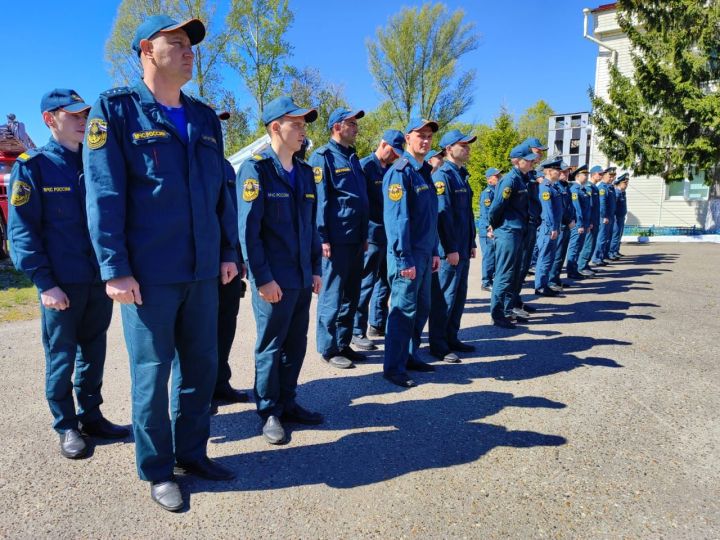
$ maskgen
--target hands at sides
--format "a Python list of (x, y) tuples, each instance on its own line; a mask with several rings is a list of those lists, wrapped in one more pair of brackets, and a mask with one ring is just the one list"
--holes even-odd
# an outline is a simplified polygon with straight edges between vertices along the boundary
[(320, 276), (316, 275), (312, 275), (312, 292), (316, 294), (319, 294), (322, 285), (322, 281)]
[(69, 299), (63, 290), (58, 285), (52, 288), (40, 293), (40, 296), (43, 307), (54, 310), (62, 311), (70, 307), (70, 303)]
[(258, 292), (261, 298), (265, 301), (271, 303), (276, 303), (280, 301), (283, 293), (281, 289), (275, 280), (274, 280), (258, 288)]
[(331, 256), (331, 247), (330, 243), (323, 243), (322, 246), (322, 256), (325, 258), (330, 258)]
[[(446, 255), (446, 259), (448, 263), (452, 266), (456, 266), (459, 262), (459, 253), (457, 252), (453, 252)], [(433, 271), (435, 271), (434, 268)]]
[(233, 262), (222, 262), (220, 265), (220, 279), (222, 284), (224, 285), (228, 283), (234, 279), (238, 274), (238, 270), (237, 265)]
[(433, 256), (432, 259), (432, 271), (433, 273), (438, 271), (440, 267), (440, 257), (438, 256)]
[(400, 270), (400, 275), (411, 280), (414, 280), (416, 276), (416, 270), (415, 265), (411, 267), (406, 269)]
[(137, 282), (133, 276), (125, 276), (127, 277), (116, 278), (106, 282), (106, 294), (114, 301), (116, 301), (122, 304), (130, 304), (134, 303), (138, 305), (142, 305), (142, 299), (138, 282)]

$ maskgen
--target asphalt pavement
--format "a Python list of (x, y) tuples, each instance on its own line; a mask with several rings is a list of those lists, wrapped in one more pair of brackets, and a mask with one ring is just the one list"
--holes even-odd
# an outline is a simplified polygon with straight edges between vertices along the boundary
[[(108, 443), (94, 441), (90, 458), (73, 462), (60, 456), (44, 394), (44, 361), (38, 320), (0, 325), (0, 538), (647, 538), (720, 538), (720, 347), (717, 340), (720, 317), (720, 247), (716, 244), (665, 244), (623, 245), (624, 260), (605, 269), (597, 278), (576, 283), (560, 298), (525, 298), (539, 309), (528, 324), (513, 331), (491, 326), (488, 293), (480, 290), (480, 260), (471, 263), (471, 285), (460, 338), (477, 346), (477, 353), (461, 354), (461, 365), (437, 365), (437, 372), (414, 376), (420, 386), (403, 392), (382, 379), (382, 347), (352, 370), (337, 371), (323, 363), (315, 351), (315, 305), (313, 300), (308, 350), (301, 377), (299, 403), (326, 416), (324, 426), (292, 429), (289, 444), (272, 448), (260, 437), (260, 424), (252, 404), (225, 405), (213, 419), (208, 454), (238, 472), (236, 481), (215, 483), (181, 476), (179, 482), (190, 503), (184, 513), (170, 514), (150, 501), (148, 484), (136, 478), (133, 440)], [(104, 383), (104, 414), (114, 422), (130, 424), (128, 362), (117, 308), (110, 331)], [(255, 328), (248, 297), (242, 301), (236, 343), (232, 351), (233, 385), (247, 390), (252, 384)]]

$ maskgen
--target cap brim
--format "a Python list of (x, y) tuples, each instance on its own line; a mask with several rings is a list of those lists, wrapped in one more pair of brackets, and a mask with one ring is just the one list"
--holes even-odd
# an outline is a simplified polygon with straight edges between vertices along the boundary
[(417, 131), (422, 129), (426, 127), (430, 127), (433, 132), (437, 132), (439, 128), (439, 126), (436, 122), (432, 121), (428, 121), (414, 129), (411, 131)]
[(402, 156), (403, 152), (404, 154), (404, 149), (395, 147), (391, 145), (390, 146), (396, 155), (398, 157)]
[(291, 111), (282, 116), (287, 116), (295, 118), (303, 117), (307, 123), (311, 123), (315, 121), (318, 117), (318, 113), (316, 109), (296, 109), (298, 110)]
[(477, 136), (468, 136), (458, 141), (458, 142), (465, 143), (473, 143), (477, 140)]
[(360, 119), (364, 117), (366, 113), (362, 110), (358, 110), (350, 116), (346, 116), (343, 120), (354, 119)]
[(78, 102), (69, 105), (65, 107), (59, 107), (58, 109), (62, 110), (71, 114), (76, 114), (90, 109), (91, 106), (83, 102)]
[(192, 45), (195, 45), (203, 41), (206, 34), (205, 26), (202, 21), (196, 18), (193, 18), (173, 26), (162, 29), (158, 32), (170, 32), (179, 29), (183, 29), (187, 34)]
[(218, 120), (224, 121), (228, 120), (231, 116), (230, 112), (226, 111), (224, 111), (217, 113)]

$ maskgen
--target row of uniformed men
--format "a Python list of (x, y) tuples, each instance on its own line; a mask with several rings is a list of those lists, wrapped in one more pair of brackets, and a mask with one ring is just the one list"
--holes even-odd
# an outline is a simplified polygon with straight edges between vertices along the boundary
[(625, 190), (630, 179), (627, 173), (616, 178), (615, 167), (604, 169), (595, 165), (590, 171), (592, 181), (588, 182), (588, 171), (585, 165), (572, 170), (558, 157), (552, 157), (540, 163), (547, 148), (537, 139), (529, 138), (510, 152), (513, 169), (500, 180), (498, 170), (487, 170), (488, 186), (480, 196), (480, 232), (483, 251), (483, 289), (492, 290), (491, 314), (495, 325), (513, 329), (518, 322), (527, 322), (533, 308), (522, 301), (520, 291), (528, 273), (534, 273), (535, 294), (554, 297), (564, 290), (560, 275), (565, 263), (568, 278), (578, 280), (596, 275), (591, 265), (608, 265), (607, 259), (616, 260), (620, 258), (619, 248), (627, 213)]
[[(218, 373), (218, 350), (223, 340), (217, 317), (226, 287), (239, 281), (247, 261), (257, 330), (255, 396), (265, 438), (274, 444), (286, 441), (283, 421), (317, 425), (323, 417), (296, 404), (296, 386), (306, 347), (311, 293), (322, 292), (318, 308), (318, 348), (328, 362), (346, 368), (358, 294), (358, 267), (374, 282), (378, 261), (386, 253), (390, 296), (384, 376), (397, 385), (413, 386), (406, 369), (433, 369), (414, 357), (429, 307), (431, 273), (441, 267), (437, 233), (458, 244), (441, 244), (446, 280), (455, 284), (468, 270), (458, 262), (474, 255), (474, 226), (469, 209), (459, 224), (447, 209), (454, 203), (471, 208), (465, 163), (470, 139), (457, 132), (445, 135), (451, 157), (444, 181), (432, 179), (425, 159), (438, 124), (413, 119), (404, 135), (389, 131), (375, 153), (360, 164), (349, 143), (362, 112), (339, 109), (331, 117), (332, 142), (312, 155), (310, 166), (298, 157), (305, 135), (305, 125), (318, 115), (283, 96), (268, 104), (261, 117), (271, 138), (271, 148), (245, 163), (237, 175), (239, 195), (233, 196), (218, 117), (210, 107), (180, 91), (192, 75), (193, 46), (203, 40), (206, 28), (197, 18), (180, 23), (165, 15), (153, 15), (138, 25), (131, 47), (142, 65), (143, 77), (132, 86), (105, 91), (91, 109), (73, 90), (57, 89), (43, 96), (40, 109), (52, 136), (47, 145), (20, 156), (11, 176), (10, 238), (13, 261), (37, 285), (41, 304), (43, 345), (46, 353), (46, 394), (64, 457), (77, 458), (87, 455), (86, 436), (125, 438), (127, 430), (108, 421), (100, 412), (102, 376), (112, 299), (120, 303), (131, 374), (133, 427), (138, 475), (149, 482), (152, 501), (173, 512), (185, 506), (175, 475), (179, 471), (212, 480), (231, 480), (235, 473), (207, 456), (212, 395), (232, 400), (241, 399)], [(442, 281), (434, 290), (448, 304), (431, 326), (441, 345), (434, 350), (445, 355), (457, 335), (450, 322), (465, 302), (451, 302)], [(382, 176), (382, 220), (363, 183), (368, 175), (376, 198)], [(225, 306), (234, 332), (238, 291)], [(382, 247), (381, 223), (386, 223), (387, 253)], [(356, 342), (368, 345), (360, 324)], [(401, 159), (383, 176), (384, 169), (401, 153)], [(458, 199), (443, 199), (443, 188)]]

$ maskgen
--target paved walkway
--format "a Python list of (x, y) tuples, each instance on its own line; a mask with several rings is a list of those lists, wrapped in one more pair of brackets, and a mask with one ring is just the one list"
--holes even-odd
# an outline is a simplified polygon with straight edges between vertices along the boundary
[[(489, 326), (488, 293), (480, 291), (479, 260), (471, 265), (471, 288), (461, 336), (479, 348), (459, 365), (441, 365), (435, 374), (418, 374), (418, 388), (397, 391), (381, 378), (381, 350), (352, 371), (331, 370), (314, 353), (314, 324), (299, 395), (302, 404), (325, 413), (328, 422), (319, 429), (296, 429), (287, 446), (271, 447), (263, 442), (254, 408), (246, 404), (223, 407), (213, 421), (209, 454), (239, 472), (235, 482), (213, 483), (181, 477), (181, 488), (190, 496), (189, 510), (175, 516), (151, 503), (148, 485), (136, 478), (132, 440), (95, 446), (90, 459), (73, 462), (60, 457), (43, 394), (44, 363), (37, 321), (0, 325), (0, 423), (4, 450), (0, 455), (0, 537), (17, 538), (196, 538), (470, 537), (475, 538), (707, 538), (720, 536), (720, 381), (718, 245), (653, 244), (623, 246), (626, 258), (595, 279), (568, 290), (566, 297), (534, 301), (539, 310), (527, 327), (512, 332)], [(128, 364), (117, 311), (111, 329), (104, 390), (104, 413), (114, 421), (130, 423)], [(254, 324), (248, 299), (242, 302), (237, 343), (233, 351), (234, 386), (251, 386)]]

